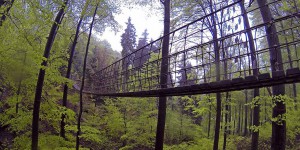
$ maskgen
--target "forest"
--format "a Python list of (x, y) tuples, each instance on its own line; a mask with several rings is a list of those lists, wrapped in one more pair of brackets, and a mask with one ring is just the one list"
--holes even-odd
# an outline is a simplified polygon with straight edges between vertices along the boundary
[[(220, 150), (300, 150), (300, 89), (300, 70), (300, 0), (143, 0), (21, 0), (0, 0), (0, 150), (66, 150), (70, 149), (105, 150), (119, 149), (124, 150)], [(152, 39), (146, 28), (141, 35), (137, 35), (135, 26), (129, 16), (125, 25), (122, 29), (114, 17), (121, 13), (124, 7), (132, 8), (137, 7), (145, 8), (152, 7), (153, 11), (163, 15), (164, 29), (159, 39)], [(108, 41), (99, 37), (107, 29), (122, 33), (121, 40), (122, 51), (115, 51)], [(201, 89), (197, 91), (192, 87)]]

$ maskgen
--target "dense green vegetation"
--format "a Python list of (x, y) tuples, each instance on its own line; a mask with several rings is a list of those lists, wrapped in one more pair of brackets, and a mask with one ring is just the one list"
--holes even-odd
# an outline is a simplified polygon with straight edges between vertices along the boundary
[[(86, 81), (92, 80), (92, 75), (116, 60), (151, 42), (146, 29), (137, 41), (134, 25), (129, 18), (123, 33), (121, 42), (123, 49), (121, 53), (114, 51), (108, 41), (100, 39), (89, 30), (93, 27), (93, 31), (101, 34), (107, 26), (117, 31), (119, 23), (114, 20), (114, 14), (120, 11), (121, 2), (112, 0), (32, 0), (28, 1), (0, 0), (0, 149), (13, 149), (20, 150), (34, 148), (31, 143), (38, 142), (38, 149), (44, 150), (53, 149), (57, 150), (74, 149), (77, 145), (82, 149), (104, 149), (141, 150), (154, 149), (155, 143), (159, 103), (159, 98), (131, 98), (99, 97), (92, 95), (79, 93), (78, 86), (81, 80)], [(300, 111), (299, 107), (300, 93), (298, 84), (284, 85), (286, 94), (277, 94), (270, 88), (264, 88), (213, 94), (166, 97), (166, 106), (167, 104), (164, 137), (164, 149), (171, 150), (189, 149), (194, 150), (211, 150), (217, 144), (220, 149), (250, 149), (254, 133), (259, 133), (257, 147), (264, 150), (271, 149), (272, 131), (272, 123), (281, 126), (286, 124), (286, 149), (296, 150), (300, 148)], [(171, 28), (176, 28), (188, 20), (203, 16), (204, 12), (199, 12), (194, 16), (190, 14), (209, 3), (186, 0), (184, 2), (176, 1), (171, 1)], [(144, 57), (139, 63), (125, 62), (122, 68), (137, 67), (149, 60), (155, 60), (159, 54), (153, 52), (151, 56)], [(286, 111), (283, 115), (272, 116), (274, 109), (280, 104), (284, 105)], [(284, 2), (278, 13), (289, 13), (295, 6)], [(196, 75), (193, 71), (186, 75), (181, 72), (180, 83)], [(252, 24), (258, 24), (257, 16), (261, 14), (248, 14)], [(34, 125), (34, 111), (38, 111), (36, 132), (32, 129)], [(67, 85), (68, 89), (66, 101), (63, 100), (64, 89)], [(279, 41), (289, 40), (290, 36), (279, 36)], [(151, 3), (151, 1), (143, 0), (137, 7)], [(215, 32), (221, 32), (215, 25), (210, 27)], [(220, 119), (220, 127), (216, 129), (216, 118)], [(35, 140), (32, 136), (34, 132), (39, 135)], [(37, 85), (40, 80), (43, 84), (39, 89)], [(216, 142), (215, 131), (220, 136)], [(213, 72), (222, 72), (220, 67)], [(258, 119), (258, 125), (254, 124), (254, 119)], [(87, 56), (86, 65), (84, 65), (85, 54)], [(215, 22), (214, 16), (208, 21)], [(267, 41), (263, 41), (261, 45), (267, 45)], [(156, 64), (147, 67), (157, 68)], [(255, 112), (259, 112), (259, 117), (255, 116)], [(68, 66), (71, 74), (67, 75)], [(44, 78), (40, 76), (41, 72), (44, 73)], [(126, 75), (125, 80), (132, 78)], [(209, 10), (215, 12), (216, 7)], [(68, 65), (70, 58), (72, 66)], [(286, 27), (282, 23), (281, 29)], [(135, 55), (144, 55), (143, 52)], [(219, 46), (216, 42), (215, 49)], [(267, 58), (262, 58), (267, 63)], [(183, 68), (183, 63), (178, 65)], [(260, 94), (255, 95), (255, 90)], [(299, 0), (295, 4), (300, 5)], [(90, 42), (86, 42), (90, 36)], [(38, 90), (41, 95), (37, 96)], [(296, 47), (298, 53), (300, 48)], [(39, 110), (34, 109), (39, 106)]]

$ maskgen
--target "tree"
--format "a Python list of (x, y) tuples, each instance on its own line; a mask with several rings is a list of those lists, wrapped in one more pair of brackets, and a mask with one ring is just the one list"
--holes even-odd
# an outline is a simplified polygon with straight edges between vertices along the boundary
[(81, 119), (83, 108), (83, 91), (85, 83), (86, 68), (87, 58), (90, 42), (93, 27), (95, 18), (99, 4), (99, 1), (97, 1), (93, 15), (92, 21), (91, 21), (90, 25), (90, 29), (87, 44), (84, 59), (83, 70), (83, 74), (81, 83), (80, 92), (80, 101), (78, 118), (77, 125), (76, 144), (76, 150), (79, 150), (79, 137), (81, 133)]
[[(41, 99), (43, 88), (45, 73), (45, 67), (47, 67), (47, 60), (43, 60), (42, 64), (40, 65), (44, 68), (41, 68), (39, 72), (38, 79), (36, 87), (36, 91), (35, 95), (33, 112), (32, 127), (32, 144), (31, 146), (32, 150), (37, 150), (38, 148), (39, 120), (39, 115)], [(64, 2), (61, 7), (57, 15), (50, 31), (46, 46), (45, 45), (45, 49), (43, 57), (46, 59), (50, 58), (49, 57), (52, 46), (55, 39), (58, 28), (63, 18), (65, 9), (68, 3), (68, 0), (64, 0)]]
[(150, 47), (145, 45), (149, 44), (148, 43), (148, 33), (146, 28), (142, 34), (142, 37), (139, 39), (138, 44), (136, 49), (138, 50), (135, 55), (134, 58), (134, 59), (133, 63), (135, 68), (141, 68), (144, 63), (150, 58)]
[[(160, 69), (161, 67), (160, 74), (160, 85), (162, 89), (167, 88), (168, 72), (168, 66), (169, 68), (168, 62), (169, 42), (169, 38), (170, 38), (169, 34), (170, 30), (170, 0), (163, 0), (165, 1), (160, 1), (163, 3), (164, 7), (164, 35), (162, 47), (162, 59)], [(165, 125), (166, 113), (166, 105), (167, 97), (165, 96), (160, 96), (159, 99), (158, 119), (157, 123), (156, 140), (155, 149), (158, 150), (162, 150), (163, 148), (164, 134)]]
[[(135, 50), (136, 44), (136, 30), (134, 26), (131, 22), (131, 18), (129, 17), (128, 19), (127, 26), (124, 33), (121, 36), (121, 42), (122, 50), (121, 54), (123, 58), (124, 57), (130, 54)], [(121, 69), (125, 70), (128, 69), (129, 65), (132, 65), (133, 61), (133, 56), (129, 56), (129, 58), (126, 58), (123, 63), (123, 67), (125, 67)]]
[(184, 57), (180, 58), (181, 60), (179, 64), (178, 62), (178, 67), (180, 68), (179, 72), (180, 76), (178, 77), (177, 77), (179, 81), (179, 86), (186, 86), (195, 84), (195, 81), (192, 79), (194, 79), (196, 75), (197, 76), (195, 72), (192, 72), (191, 67), (192, 69), (192, 64), (190, 62), (186, 62), (185, 58)]
[(135, 50), (136, 42), (136, 31), (134, 26), (131, 22), (131, 18), (130, 17), (128, 18), (127, 27), (121, 37), (121, 45), (123, 49), (122, 50), (121, 54), (123, 59), (122, 62), (122, 71), (125, 72), (123, 79), (123, 83), (125, 83), (122, 87), (123, 91), (125, 91), (129, 89), (125, 89), (125, 85), (129, 77), (128, 71), (128, 67), (131, 65), (133, 65), (133, 61), (134, 55), (128, 55), (130, 54)]
[[(86, 2), (82, 11), (78, 22), (74, 39), (72, 43), (71, 49), (70, 52), (70, 56), (68, 61), (67, 72), (65, 77), (68, 79), (70, 79), (72, 66), (73, 58), (75, 51), (76, 46), (79, 35), (81, 24), (83, 20), (89, 2)], [(67, 83), (64, 84), (63, 95), (63, 101), (62, 103), (64, 107), (67, 107), (68, 87), (69, 88)], [(65, 138), (65, 114), (62, 114), (61, 119), (61, 123), (60, 136), (64, 138)]]
[[(273, 73), (277, 71), (283, 71), (282, 56), (279, 45), (280, 45), (276, 27), (274, 24), (269, 24), (272, 20), (272, 15), (270, 9), (267, 4), (267, 0), (259, 0), (261, 1), (257, 1), (261, 14), (264, 23), (268, 23), (265, 27), (269, 49), (270, 57), (271, 69)], [(284, 119), (282, 119), (282, 122), (278, 123), (278, 120), (279, 119), (283, 117), (286, 112), (284, 101), (280, 100), (281, 99), (276, 99), (276, 96), (283, 95), (285, 94), (285, 89), (284, 85), (275, 85), (277, 86), (272, 86), (272, 89), (274, 97), (273, 100), (275, 104), (275, 106), (273, 109), (272, 117), (277, 120), (272, 122), (272, 133), (271, 148), (275, 150), (283, 150), (285, 149), (286, 137), (286, 123)]]
[[(280, 21), (279, 30), (283, 32), (283, 36), (279, 40), (283, 39), (283, 42), (286, 44), (288, 61), (289, 63), (289, 67), (292, 68), (294, 67), (293, 62), (293, 56), (295, 56), (295, 55), (292, 50), (292, 49), (288, 43), (289, 43), (289, 39), (291, 36), (287, 30), (288, 27), (289, 29), (291, 25), (293, 26), (298, 23), (294, 22), (296, 21), (290, 20), (291, 21), (285, 20), (287, 21)], [(299, 7), (300, 3), (295, 3), (289, 0), (287, 1), (282, 2), (282, 7), (279, 5), (275, 5), (275, 6), (270, 8), (272, 12), (273, 12), (278, 16), (286, 15), (291, 14), (296, 12), (298, 11), (294, 9), (296, 9)], [(292, 84), (293, 90), (293, 96), (295, 100), (295, 103), (297, 103), (297, 88), (296, 83), (294, 83)], [(292, 37), (294, 37), (293, 31), (292, 33), (291, 31)], [(295, 109), (297, 109), (297, 105), (295, 105)], [(286, 93), (288, 93), (287, 90)], [(287, 5), (289, 4), (290, 6)]]
[[(244, 1), (240, 1), (239, 3), (240, 9), (241, 7), (242, 15), (243, 19), (245, 28), (247, 31), (247, 36), (249, 40), (249, 45), (251, 53), (251, 59), (253, 70), (253, 75), (257, 77), (259, 72), (257, 65), (257, 61), (255, 53), (255, 47), (252, 33), (250, 29), (250, 25), (247, 13), (244, 5)], [(259, 103), (258, 101), (253, 105), (255, 106), (253, 112), (253, 126), (259, 126), (259, 114), (260, 110)], [(251, 141), (252, 146), (252, 150), (256, 150), (258, 147), (258, 142), (259, 132), (257, 131), (253, 131), (252, 134), (252, 143)], [(258, 96), (259, 96), (259, 88), (255, 88), (253, 92), (253, 96), (254, 98)], [(246, 120), (247, 122), (246, 116), (245, 121), (245, 135), (247, 130), (247, 125)], [(247, 108), (246, 111), (247, 113)], [(247, 104), (247, 101), (246, 102)]]
[[(210, 0), (209, 5), (208, 3), (209, 8), (208, 8), (211, 13), (210, 20), (208, 18), (208, 22), (211, 22), (210, 29), (211, 27), (211, 33), (213, 37), (213, 45), (215, 58), (216, 66), (216, 81), (220, 81), (220, 47), (218, 41), (218, 36), (215, 14), (212, 12), (214, 12), (213, 7), (214, 4), (213, 4), (212, 0)], [(216, 150), (218, 150), (219, 134), (220, 130), (221, 112), (221, 93), (216, 93), (217, 108), (216, 109), (217, 113), (216, 115), (215, 132), (214, 141), (214, 145), (213, 149)], [(204, 7), (203, 4), (202, 7)]]

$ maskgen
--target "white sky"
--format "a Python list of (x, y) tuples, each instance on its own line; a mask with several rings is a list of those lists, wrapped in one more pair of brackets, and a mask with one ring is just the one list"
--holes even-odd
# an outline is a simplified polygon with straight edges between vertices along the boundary
[(100, 38), (100, 40), (104, 40), (106, 39), (111, 45), (113, 50), (115, 50), (121, 52), (122, 49), (121, 44), (121, 35), (123, 34), (126, 27), (126, 21), (127, 23), (129, 17), (131, 17), (131, 22), (134, 26), (136, 29), (137, 41), (138, 43), (139, 36), (140, 38), (146, 28), (149, 34), (148, 37), (149, 41), (151, 38), (154, 40), (160, 37), (163, 30), (163, 18), (162, 13), (153, 13), (156, 11), (150, 11), (149, 8), (145, 7), (140, 7), (136, 6), (136, 7), (130, 9), (128, 8), (122, 8), (122, 10), (121, 14), (115, 16), (115, 20), (121, 25), (121, 27), (118, 33), (116, 34), (108, 28), (107, 28), (103, 34)]

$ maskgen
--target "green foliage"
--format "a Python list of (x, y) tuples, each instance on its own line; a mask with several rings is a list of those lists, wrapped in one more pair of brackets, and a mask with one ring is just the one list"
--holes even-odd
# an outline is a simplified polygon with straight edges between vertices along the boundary
[(178, 144), (185, 142), (194, 141), (198, 137), (205, 136), (202, 134), (202, 129), (197, 125), (192, 123), (192, 121), (190, 117), (184, 114), (181, 113), (183, 112), (178, 112), (170, 110), (167, 110), (167, 117), (165, 130), (165, 143), (169, 145)]
[(73, 142), (66, 141), (61, 137), (55, 135), (47, 134), (41, 134), (40, 137), (39, 141), (39, 145), (40, 149), (46, 149), (44, 150), (49, 149), (49, 150), (52, 149), (56, 149), (62, 147), (67, 147), (71, 148), (75, 146)]
[(210, 139), (204, 138), (200, 138), (196, 140), (196, 141), (184, 142), (177, 145), (167, 146), (167, 144), (164, 148), (164, 149), (169, 150), (184, 150), (182, 149), (191, 150), (211, 150), (213, 147), (213, 141)]
[(81, 133), (80, 138), (83, 138), (84, 140), (91, 141), (99, 143), (101, 143), (101, 139), (99, 135), (100, 133), (101, 132), (97, 129), (89, 126), (81, 126), (82, 134)]
[[(45, 80), (43, 89), (40, 113), (40, 134), (40, 149), (53, 149), (61, 147), (69, 148), (74, 147), (74, 133), (76, 129), (67, 131), (65, 140), (58, 136), (60, 128), (60, 122), (62, 113), (66, 115), (66, 123), (69, 127), (75, 125), (76, 109), (76, 105), (78, 101), (78, 95), (71, 91), (69, 94), (68, 108), (61, 107), (62, 91), (62, 85), (66, 82), (70, 88), (74, 85), (73, 81), (65, 78), (65, 68), (67, 64), (69, 52), (69, 45), (75, 31), (74, 26), (77, 21), (78, 12), (79, 8), (83, 7), (83, 1), (71, 1), (70, 6), (75, 9), (67, 11), (62, 22), (59, 27), (56, 38), (52, 47), (50, 58), (46, 60), (42, 55), (53, 20), (63, 1), (15, 1), (13, 6), (10, 12), (10, 16), (0, 28), (0, 87), (5, 94), (1, 97), (0, 110), (0, 127), (5, 126), (7, 131), (18, 134), (10, 143), (12, 149), (29, 149), (32, 114), (33, 103), (38, 71), (43, 66), (39, 66), (44, 59), (48, 62), (48, 66), (42, 68), (46, 70)], [(115, 31), (118, 27), (111, 13), (118, 10), (116, 6), (119, 3), (107, 3), (107, 1), (101, 1), (103, 8), (97, 14), (102, 17), (97, 21), (98, 27), (96, 29), (101, 32), (108, 26), (112, 26)], [(112, 51), (110, 45), (104, 42), (100, 42), (95, 38), (93, 38), (93, 46), (98, 45), (102, 48), (94, 50), (94, 54), (106, 52), (100, 59), (106, 58), (110, 60), (102, 61), (104, 65), (111, 63), (118, 53)], [(84, 133), (82, 137), (85, 141), (101, 142), (99, 127), (96, 128), (88, 125), (83, 126)], [(78, 51), (83, 51), (85, 47), (85, 41), (82, 41), (77, 44), (79, 47)], [(90, 5), (83, 14), (89, 20)], [(80, 73), (77, 69), (72, 76)], [(94, 0), (88, 5), (95, 4)], [(81, 60), (76, 59), (75, 64)], [(98, 121), (100, 120), (98, 115)]]
[(31, 139), (29, 135), (30, 133), (28, 132), (26, 133), (18, 136), (14, 139), (14, 143), (13, 148), (14, 149), (18, 150), (19, 149), (29, 150), (31, 145), (30, 143)]

